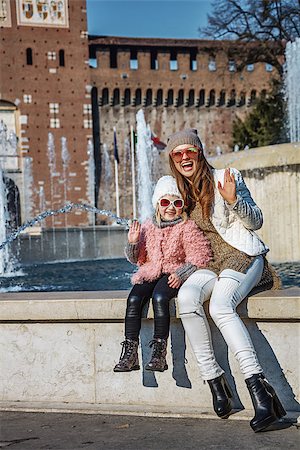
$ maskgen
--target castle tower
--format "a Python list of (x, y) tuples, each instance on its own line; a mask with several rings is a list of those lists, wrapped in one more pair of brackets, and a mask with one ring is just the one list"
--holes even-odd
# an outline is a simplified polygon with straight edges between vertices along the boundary
[[(13, 161), (6, 155), (0, 155), (5, 161), (5, 175), (13, 180), (20, 193), (21, 213), (22, 222), (39, 213), (42, 209), (57, 208), (63, 205), (65, 201), (93, 203), (90, 186), (93, 181), (88, 179), (88, 140), (92, 139), (91, 94), (87, 33), (86, 0), (66, 0), (1, 0), (0, 5), (1, 49), (0, 118), (7, 124), (8, 130), (16, 133), (18, 140), (18, 151)], [(78, 211), (68, 216), (68, 226), (83, 226), (89, 224), (89, 217), (85, 212)], [(61, 227), (65, 226), (64, 219), (57, 215), (52, 222), (47, 220), (47, 226)], [(29, 188), (25, 165), (30, 166), (32, 177)], [(64, 156), (62, 156), (62, 138), (66, 138), (64, 149)], [(48, 143), (50, 144), (50, 164), (49, 159)], [(32, 207), (28, 207), (29, 195)]]

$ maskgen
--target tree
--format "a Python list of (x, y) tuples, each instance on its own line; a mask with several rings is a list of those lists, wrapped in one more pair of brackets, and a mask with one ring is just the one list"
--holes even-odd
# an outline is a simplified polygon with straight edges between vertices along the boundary
[(252, 111), (247, 116), (244, 121), (238, 118), (233, 122), (233, 144), (243, 148), (247, 145), (250, 147), (259, 147), (287, 141), (285, 126), (285, 106), (282, 89), (282, 82), (274, 79), (272, 82), (270, 91), (268, 95), (261, 95), (255, 103)]
[(208, 15), (208, 27), (198, 29), (202, 36), (214, 39), (233, 39), (239, 41), (260, 44), (245, 46), (240, 57), (241, 62), (238, 68), (241, 71), (245, 65), (257, 62), (266, 62), (272, 64), (282, 76), (282, 65), (280, 61), (279, 56), (284, 54), (284, 50), (286, 41), (294, 40), (296, 37), (300, 37), (300, 0), (212, 0), (213, 13)]

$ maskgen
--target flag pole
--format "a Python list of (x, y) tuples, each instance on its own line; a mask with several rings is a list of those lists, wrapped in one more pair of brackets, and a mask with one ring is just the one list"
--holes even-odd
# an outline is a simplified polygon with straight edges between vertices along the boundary
[(132, 124), (131, 127), (131, 163), (132, 183), (132, 195), (133, 215), (133, 219), (137, 219), (136, 210), (136, 190), (135, 171), (135, 159), (134, 150), (135, 146), (134, 131)]
[[(120, 213), (119, 196), (119, 189), (118, 170), (118, 162), (116, 156), (116, 147), (115, 149), (115, 157), (114, 161), (115, 167), (115, 185), (116, 203), (116, 213), (117, 217), (120, 217)], [(115, 148), (116, 146), (116, 127), (113, 127), (115, 139), (114, 142)]]

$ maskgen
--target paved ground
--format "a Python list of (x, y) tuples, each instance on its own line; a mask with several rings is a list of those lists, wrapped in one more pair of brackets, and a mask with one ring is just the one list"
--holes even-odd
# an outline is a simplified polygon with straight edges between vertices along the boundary
[(9, 448), (19, 450), (40, 450), (44, 449), (73, 450), (81, 449), (96, 450), (102, 449), (109, 450), (121, 449), (126, 450), (184, 450), (193, 449), (235, 450), (300, 449), (300, 430), (294, 425), (286, 423), (276, 425), (277, 429), (255, 434), (251, 429), (247, 421), (212, 419), (194, 419), (156, 418), (127, 416), (45, 413), (0, 412), (0, 448)]

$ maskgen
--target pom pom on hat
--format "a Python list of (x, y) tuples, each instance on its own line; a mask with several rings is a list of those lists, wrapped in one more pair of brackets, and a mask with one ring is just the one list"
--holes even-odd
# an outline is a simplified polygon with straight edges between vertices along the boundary
[(171, 176), (167, 175), (160, 178), (156, 184), (152, 198), (152, 204), (154, 209), (156, 209), (157, 202), (166, 195), (172, 195), (178, 197), (182, 199), (182, 197), (177, 185), (175, 178)]
[(188, 128), (183, 130), (176, 132), (172, 134), (168, 137), (166, 150), (168, 153), (178, 146), (184, 144), (190, 144), (195, 146), (201, 149), (203, 149), (203, 147), (201, 141), (199, 137), (196, 129), (190, 128)]

